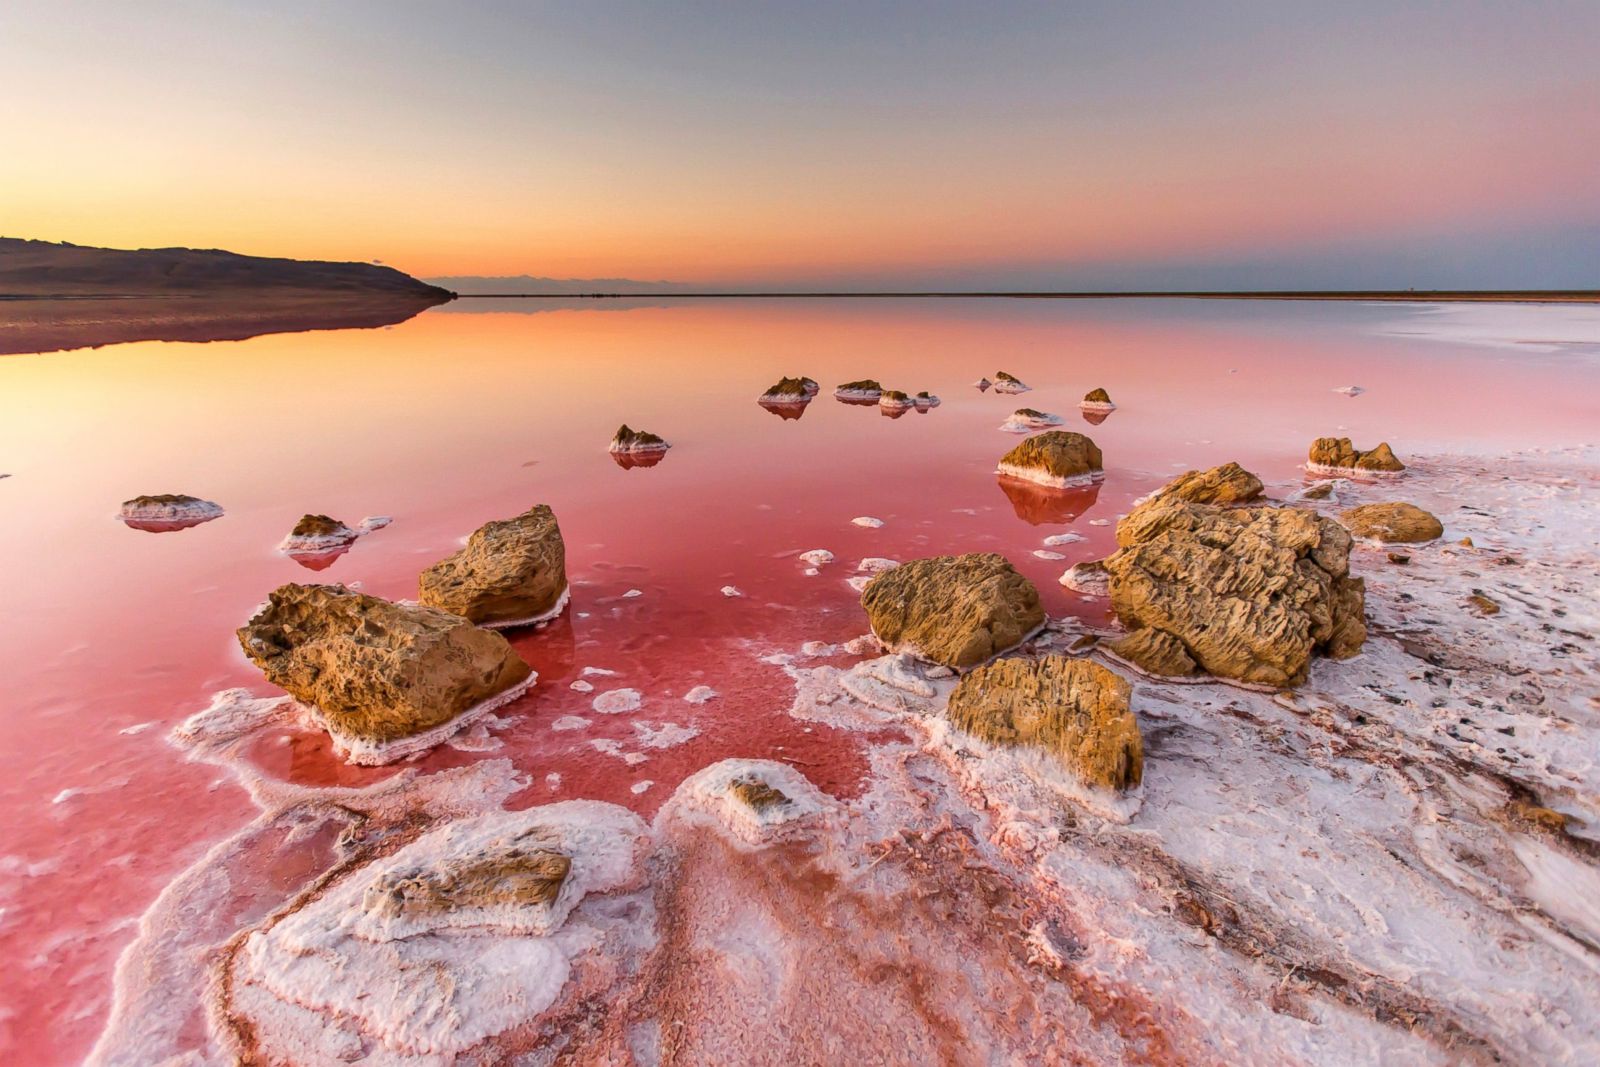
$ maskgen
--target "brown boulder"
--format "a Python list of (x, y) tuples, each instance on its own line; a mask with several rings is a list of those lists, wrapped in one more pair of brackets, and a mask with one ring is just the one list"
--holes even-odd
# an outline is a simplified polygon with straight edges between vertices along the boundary
[(1189, 676), (1197, 671), (1197, 665), (1181, 641), (1166, 631), (1145, 627), (1120, 638), (1105, 642), (1103, 646), (1116, 655), (1150, 674), (1175, 677)]
[(969, 668), (1019, 644), (1046, 622), (1036, 588), (999, 554), (975, 554), (912, 560), (875, 577), (860, 596), (875, 635), (890, 652), (909, 652), (938, 664), (959, 669)]
[(1389, 543), (1412, 543), (1432, 540), (1443, 535), (1443, 525), (1434, 515), (1412, 504), (1405, 502), (1387, 502), (1362, 505), (1345, 511), (1339, 517), (1353, 535)]
[(1115, 673), (1091, 661), (1049, 655), (1037, 661), (1009, 659), (982, 666), (963, 677), (949, 697), (948, 714), (953, 725), (991, 744), (1040, 748), (1057, 757), (1066, 768), (1087, 785), (1122, 791), (1136, 787), (1142, 778), (1142, 737), (1129, 706), (1130, 685)]
[(354, 763), (385, 763), (443, 741), (446, 727), (465, 725), (464, 714), (495, 706), (531, 685), (533, 673), (500, 635), (474, 626), (465, 619), (433, 608), (404, 606), (338, 586), (286, 584), (273, 592), (267, 604), (236, 634), (244, 652), (270, 681), (316, 712), (331, 735)]
[(1138, 509), (1118, 526), (1118, 539), (1123, 548), (1106, 560), (1112, 609), (1129, 629), (1155, 628), (1176, 638), (1199, 667), (1217, 676), (1283, 687), (1304, 681), (1314, 652), (1342, 658), (1358, 652), (1365, 638), (1363, 582), (1348, 575), (1349, 534), (1341, 525), (1305, 509), (1262, 507), (1227, 508), (1172, 500), (1161, 506)]
[(1324, 437), (1316, 440), (1311, 447), (1308, 458), (1308, 465), (1311, 469), (1337, 472), (1348, 471), (1397, 472), (1406, 469), (1386, 443), (1381, 443), (1373, 449), (1365, 451), (1354, 448), (1349, 438)]
[(514, 518), (488, 522), (469, 537), (466, 547), (423, 571), (419, 579), (420, 603), (465, 617), (478, 625), (497, 627), (532, 624), (555, 616), (565, 606), (568, 591), (562, 535), (551, 508), (541, 504)]
[(1053, 430), (1027, 438), (1003, 456), (998, 465), (998, 473), (1061, 488), (1086, 484), (1102, 472), (1103, 460), (1101, 451), (1088, 436), (1071, 431)]
[(1263, 485), (1259, 478), (1233, 461), (1204, 471), (1188, 471), (1146, 497), (1132, 512), (1118, 523), (1118, 543), (1125, 546), (1129, 541), (1124, 540), (1123, 528), (1137, 529), (1142, 523), (1141, 515), (1175, 502), (1185, 502), (1222, 505), (1236, 505), (1254, 501), (1262, 497)]

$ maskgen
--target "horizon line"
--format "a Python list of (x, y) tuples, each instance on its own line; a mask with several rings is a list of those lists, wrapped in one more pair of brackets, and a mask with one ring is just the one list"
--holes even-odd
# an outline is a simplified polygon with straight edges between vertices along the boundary
[(1230, 299), (1422, 301), (1540, 302), (1553, 303), (1600, 303), (1600, 289), (1411, 289), (1403, 290), (1161, 290), (1115, 291), (986, 290), (968, 291), (760, 291), (648, 292), (636, 293), (614, 292), (571, 293), (542, 292), (456, 293), (456, 299), (788, 299), (823, 298), (878, 299), (979, 298), (994, 299)]

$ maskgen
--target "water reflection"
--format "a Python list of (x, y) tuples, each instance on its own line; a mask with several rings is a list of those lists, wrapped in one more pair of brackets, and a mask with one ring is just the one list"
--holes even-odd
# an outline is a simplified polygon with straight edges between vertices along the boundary
[(804, 401), (796, 403), (782, 403), (764, 400), (759, 400), (758, 403), (762, 408), (784, 420), (799, 420), (805, 413), (810, 401)]
[(620, 467), (624, 469), (653, 467), (661, 462), (665, 456), (665, 451), (652, 451), (639, 453), (619, 452), (613, 452), (609, 453), (613, 461)]
[(1092, 425), (1099, 425), (1105, 422), (1111, 413), (1103, 411), (1080, 410), (1083, 419), (1088, 423)]
[(1011, 504), (1018, 518), (1033, 525), (1066, 524), (1073, 522), (1095, 504), (1100, 493), (1101, 483), (1096, 481), (1087, 486), (1062, 489), (1047, 487), (1028, 481), (1000, 474), (996, 481)]

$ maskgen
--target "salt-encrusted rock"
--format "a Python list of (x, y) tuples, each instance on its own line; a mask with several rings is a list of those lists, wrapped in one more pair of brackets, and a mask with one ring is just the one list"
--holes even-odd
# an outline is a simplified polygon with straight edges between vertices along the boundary
[(1020, 433), (1061, 425), (1064, 421), (1061, 416), (1028, 408), (1022, 408), (1015, 411), (1001, 424), (1000, 429), (1007, 432)]
[(1387, 502), (1362, 505), (1342, 512), (1339, 518), (1354, 536), (1392, 543), (1411, 543), (1428, 541), (1443, 536), (1442, 523), (1432, 514), (1408, 502)]
[(879, 406), (886, 411), (902, 411), (914, 406), (914, 400), (904, 392), (899, 390), (883, 390), (879, 396)]
[(925, 390), (917, 393), (911, 398), (919, 412), (924, 412), (940, 405), (941, 401), (939, 397)]
[(1085, 485), (1102, 475), (1102, 452), (1089, 437), (1075, 432), (1055, 430), (1027, 438), (1003, 456), (998, 465), (998, 473), (1044, 485), (1061, 488)]
[(1348, 575), (1350, 536), (1342, 526), (1307, 509), (1262, 507), (1227, 508), (1172, 499), (1156, 506), (1137, 509), (1118, 525), (1117, 537), (1122, 549), (1104, 561), (1110, 576), (1110, 602), (1120, 621), (1130, 629), (1153, 628), (1177, 637), (1195, 663), (1212, 674), (1247, 682), (1281, 686), (1303, 682), (1314, 652), (1342, 658), (1358, 652), (1365, 638), (1363, 582)]
[(969, 668), (1021, 643), (1046, 622), (1036, 588), (1001, 555), (990, 553), (937, 557), (911, 561), (877, 575), (865, 588), (860, 599), (876, 636), (890, 651), (905, 652), (957, 669)]
[(213, 502), (182, 494), (139, 495), (122, 503), (118, 518), (131, 527), (152, 532), (160, 532), (188, 528), (223, 516), (223, 508)]
[(1307, 468), (1315, 472), (1330, 473), (1371, 472), (1402, 472), (1405, 468), (1394, 454), (1387, 443), (1381, 443), (1373, 449), (1365, 451), (1354, 448), (1349, 438), (1324, 437), (1316, 440), (1311, 447), (1308, 458)]
[(1014, 376), (1002, 371), (995, 374), (993, 385), (994, 390), (999, 393), (1012, 394), (1017, 394), (1030, 391), (1030, 387)]
[(830, 805), (829, 799), (795, 768), (775, 761), (747, 759), (728, 759), (708, 766), (683, 781), (663, 811), (663, 823), (686, 822), (712, 828), (743, 846), (760, 846), (792, 833)]
[(1075, 564), (1062, 574), (1059, 581), (1062, 586), (1084, 594), (1106, 596), (1109, 591), (1109, 574), (1103, 560), (1093, 560)]
[(1119, 638), (1103, 642), (1102, 647), (1150, 674), (1179, 677), (1196, 673), (1197, 665), (1181, 641), (1167, 632), (1151, 628), (1143, 628)]
[(643, 431), (635, 431), (624, 423), (615, 434), (609, 446), (610, 453), (635, 455), (664, 453), (671, 445), (656, 434)]
[(835, 397), (842, 400), (878, 402), (883, 390), (879, 382), (869, 379), (864, 379), (841, 384), (835, 390)]
[(1113, 402), (1104, 388), (1096, 388), (1088, 393), (1079, 404), (1081, 410), (1105, 413), (1115, 410), (1116, 406)]
[(280, 545), (280, 550), (290, 554), (319, 552), (349, 544), (357, 538), (360, 532), (329, 516), (318, 514), (306, 514), (296, 524)]
[(514, 518), (489, 522), (471, 534), (465, 547), (422, 572), (419, 579), (420, 603), (462, 616), (480, 625), (495, 628), (536, 624), (557, 616), (567, 603), (569, 592), (565, 569), (564, 544), (556, 518), (549, 506), (541, 504)]
[(758, 400), (764, 404), (803, 404), (808, 402), (816, 393), (816, 383), (806, 378), (796, 378), (784, 377), (765, 392)]
[(286, 584), (272, 593), (267, 604), (236, 634), (244, 652), (271, 681), (310, 709), (352, 763), (385, 764), (436, 745), (476, 718), (522, 694), (537, 677), (500, 635), (477, 627), (464, 618), (429, 607), (400, 605), (339, 586)]
[(1047, 656), (1035, 661), (1007, 658), (978, 668), (963, 677), (949, 697), (948, 714), (953, 725), (991, 744), (1039, 748), (1053, 755), (1083, 784), (1121, 792), (1137, 787), (1142, 778), (1142, 738), (1129, 704), (1130, 684), (1113, 672), (1089, 660)]

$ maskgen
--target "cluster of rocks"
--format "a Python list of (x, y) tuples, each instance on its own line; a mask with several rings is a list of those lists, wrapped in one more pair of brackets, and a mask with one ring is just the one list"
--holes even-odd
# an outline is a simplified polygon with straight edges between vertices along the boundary
[(551, 508), (540, 504), (515, 518), (490, 522), (471, 534), (464, 548), (425, 570), (419, 578), (419, 604), (396, 603), (340, 586), (288, 584), (280, 587), (237, 634), (242, 649), (270, 681), (296, 699), (352, 762), (376, 764), (402, 759), (440, 743), (485, 713), (517, 697), (535, 682), (535, 674), (494, 629), (543, 623), (561, 613), (569, 598), (562, 536)]
[(1307, 469), (1314, 472), (1331, 474), (1396, 473), (1406, 469), (1386, 443), (1381, 443), (1371, 450), (1356, 449), (1349, 438), (1322, 437), (1316, 440), (1309, 450)]

